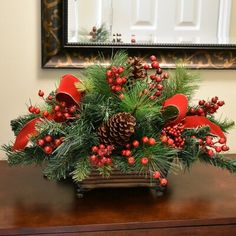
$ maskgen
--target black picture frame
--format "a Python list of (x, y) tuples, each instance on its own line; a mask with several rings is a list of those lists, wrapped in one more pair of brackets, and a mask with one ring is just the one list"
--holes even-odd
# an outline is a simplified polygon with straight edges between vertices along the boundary
[(195, 69), (236, 69), (236, 45), (230, 44), (225, 45), (211, 44), (157, 44), (153, 45), (149, 44), (136, 45), (126, 44), (90, 44), (82, 43), (78, 44), (68, 43), (67, 36), (67, 0), (41, 0), (41, 28), (42, 64), (42, 68), (84, 68), (92, 64), (101, 63), (101, 54), (103, 55), (103, 64), (108, 64), (111, 57), (115, 52), (121, 49), (126, 50), (129, 55), (142, 57), (144, 60), (153, 54), (157, 56), (162, 67), (165, 68), (175, 68), (175, 64), (178, 60), (188, 68)]

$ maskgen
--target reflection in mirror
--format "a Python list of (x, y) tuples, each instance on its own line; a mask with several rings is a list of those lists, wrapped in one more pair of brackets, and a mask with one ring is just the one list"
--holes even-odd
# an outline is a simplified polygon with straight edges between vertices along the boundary
[(236, 26), (236, 22), (232, 22), (234, 11), (236, 15), (236, 4), (230, 0), (136, 0), (68, 0), (68, 22), (67, 31), (68, 38), (66, 42), (80, 44), (92, 44), (96, 43), (109, 44), (163, 44), (177, 44), (181, 43), (186, 44), (236, 44), (236, 38), (230, 37)]

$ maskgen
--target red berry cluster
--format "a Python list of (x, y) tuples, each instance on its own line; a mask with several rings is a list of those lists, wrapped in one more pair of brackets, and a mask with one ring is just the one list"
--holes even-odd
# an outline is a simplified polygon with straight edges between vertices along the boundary
[(192, 115), (206, 116), (208, 114), (214, 114), (219, 108), (225, 104), (224, 101), (219, 101), (217, 96), (215, 96), (208, 101), (202, 100), (200, 100), (197, 107), (192, 107), (189, 109), (189, 113)]
[(112, 66), (111, 68), (106, 71), (106, 78), (108, 83), (110, 87), (113, 92), (122, 92), (123, 90), (123, 86), (127, 81), (128, 80), (124, 77), (122, 77), (122, 73), (124, 72), (124, 68), (120, 66), (121, 67)]
[[(126, 149), (124, 149), (121, 151), (121, 155), (127, 157), (128, 164), (133, 165), (135, 162), (135, 157), (134, 159), (131, 149), (130, 151), (131, 147), (137, 148), (138, 146), (139, 148), (140, 142), (141, 141), (135, 140), (131, 143), (133, 144), (127, 144), (125, 145)], [(142, 139), (142, 142), (145, 144), (154, 145), (156, 144), (156, 140), (153, 138), (149, 138), (146, 136), (145, 135)], [(142, 157), (141, 160), (140, 159), (142, 165), (147, 165), (149, 161), (149, 158), (147, 157)]]
[(202, 148), (202, 149), (206, 151), (207, 155), (208, 153), (209, 157), (211, 157), (215, 155), (215, 153), (219, 153), (223, 151), (228, 151), (229, 149), (229, 148), (226, 144), (226, 139), (224, 138), (220, 138), (218, 139), (214, 137), (210, 136), (207, 136), (203, 139), (199, 139), (199, 144)]
[(166, 186), (168, 184), (168, 180), (165, 178), (161, 178), (161, 175), (159, 171), (154, 171), (153, 174), (153, 178), (159, 180), (160, 185), (162, 186)]
[(161, 133), (161, 140), (163, 143), (167, 143), (168, 145), (173, 147), (176, 148), (183, 148), (183, 147), (185, 143), (185, 138), (181, 138), (183, 137), (181, 135), (184, 130), (183, 122), (178, 124), (173, 126), (168, 126), (163, 129)]
[(43, 149), (46, 154), (50, 154), (59, 146), (60, 146), (63, 141), (63, 137), (57, 138), (55, 138), (48, 134), (49, 135), (47, 135), (41, 139), (37, 140), (37, 145), (39, 146)]
[(163, 83), (162, 85), (163, 80), (167, 79), (169, 76), (167, 72), (163, 73), (162, 69), (161, 69), (157, 60), (156, 56), (152, 55), (150, 58), (151, 62), (151, 67), (147, 64), (143, 65), (145, 70), (154, 69), (156, 70), (155, 73), (150, 75), (150, 77), (151, 81), (148, 83), (149, 87), (149, 89), (144, 89), (141, 94), (141, 95), (150, 94), (150, 98), (151, 100), (155, 100), (157, 97), (161, 96), (162, 92), (164, 88)]
[(93, 146), (92, 149), (91, 148), (93, 154), (89, 157), (91, 164), (96, 166), (101, 167), (105, 165), (112, 165), (112, 160), (110, 156), (114, 148), (112, 145), (108, 145), (106, 146), (103, 144), (101, 144), (97, 146)]
[(60, 102), (62, 103), (56, 103), (53, 107), (54, 120), (58, 122), (63, 122), (67, 120), (68, 119), (74, 118), (77, 111), (77, 107), (75, 105), (67, 106), (68, 105), (64, 102)]

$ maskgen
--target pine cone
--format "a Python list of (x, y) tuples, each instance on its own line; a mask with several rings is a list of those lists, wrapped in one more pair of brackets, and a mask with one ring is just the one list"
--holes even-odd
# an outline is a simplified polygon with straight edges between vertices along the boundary
[(136, 119), (130, 113), (122, 112), (123, 113), (118, 113), (112, 116), (107, 122), (102, 124), (98, 129), (98, 135), (100, 139), (100, 142), (106, 144), (111, 144), (117, 146), (121, 146), (129, 142), (131, 136), (134, 132), (135, 131)]
[(143, 61), (141, 58), (137, 57), (129, 57), (128, 62), (131, 65), (132, 69), (132, 75), (131, 75), (134, 79), (145, 78), (146, 76), (146, 72), (144, 68), (143, 67), (144, 62)]

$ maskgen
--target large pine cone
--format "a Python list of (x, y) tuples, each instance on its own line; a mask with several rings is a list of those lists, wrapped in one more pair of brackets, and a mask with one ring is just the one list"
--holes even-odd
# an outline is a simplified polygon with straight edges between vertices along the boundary
[(144, 63), (142, 59), (138, 57), (129, 57), (128, 62), (131, 66), (132, 70), (132, 74), (131, 77), (135, 78), (133, 79), (145, 78), (146, 76), (146, 72), (144, 68), (143, 67)]
[(121, 112), (123, 113), (118, 113), (112, 116), (107, 122), (102, 124), (98, 129), (98, 135), (100, 139), (100, 142), (106, 144), (111, 144), (117, 146), (121, 146), (129, 142), (131, 136), (135, 131), (136, 119), (131, 114), (126, 112)]

